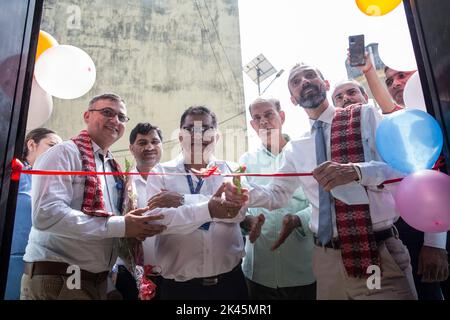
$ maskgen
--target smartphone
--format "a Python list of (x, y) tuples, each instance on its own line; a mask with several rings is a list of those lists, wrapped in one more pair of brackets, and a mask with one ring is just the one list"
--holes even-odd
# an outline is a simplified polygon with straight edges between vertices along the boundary
[(355, 66), (360, 66), (365, 65), (365, 55), (364, 34), (360, 35), (349, 36), (349, 46), (350, 62), (350, 66), (354, 67)]

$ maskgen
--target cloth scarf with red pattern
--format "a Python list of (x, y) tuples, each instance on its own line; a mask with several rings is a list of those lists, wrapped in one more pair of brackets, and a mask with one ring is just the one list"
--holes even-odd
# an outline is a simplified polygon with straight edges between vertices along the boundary
[[(349, 276), (354, 277), (362, 277), (367, 276), (367, 268), (371, 265), (376, 265), (380, 266), (380, 261), (369, 210), (369, 205), (348, 205), (335, 198), (336, 220), (338, 234), (341, 244), (341, 252), (344, 266)], [(343, 164), (352, 163), (365, 162), (362, 142), (361, 129), (361, 113), (362, 105), (358, 104), (343, 108), (337, 108), (333, 120), (331, 127), (331, 160)]]
[[(85, 181), (84, 195), (81, 210), (82, 212), (88, 215), (100, 217), (109, 217), (114, 215), (114, 213), (105, 211), (105, 208), (103, 194), (100, 179), (98, 175), (87, 175)], [(75, 144), (80, 152), (82, 163), (82, 171), (91, 172), (96, 172), (96, 167), (92, 142), (91, 138), (86, 130), (82, 130), (79, 135), (74, 137), (71, 139)], [(113, 171), (122, 172), (118, 163), (112, 158), (110, 161)], [(122, 181), (122, 185), (124, 185), (124, 178), (121, 176), (115, 176)]]

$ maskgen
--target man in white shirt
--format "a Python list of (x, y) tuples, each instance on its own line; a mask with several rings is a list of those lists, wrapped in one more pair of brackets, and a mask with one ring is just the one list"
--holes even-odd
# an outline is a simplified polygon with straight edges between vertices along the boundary
[[(291, 70), (288, 81), (292, 104), (301, 106), (309, 116), (312, 128), (309, 136), (296, 141), (291, 141), (285, 152), (280, 172), (312, 172), (313, 176), (299, 177), (276, 177), (268, 187), (253, 185), (249, 193), (249, 207), (265, 207), (271, 210), (284, 206), (287, 201), (297, 187), (302, 186), (312, 206), (310, 228), (315, 235), (315, 246), (313, 256), (313, 269), (317, 282), (317, 299), (417, 299), (411, 269), (408, 251), (398, 238), (392, 226), (398, 216), (395, 212), (393, 198), (387, 187), (382, 185), (384, 181), (402, 176), (380, 160), (375, 145), (375, 136), (379, 115), (373, 107), (359, 105), (354, 108), (336, 109), (329, 104), (326, 94), (330, 86), (318, 69), (307, 65), (297, 65)], [(239, 199), (234, 186), (228, 183), (226, 190), (227, 200), (234, 201)]]
[[(407, 247), (410, 253), (412, 269), (416, 288), (419, 300), (442, 300), (443, 296), (441, 290), (439, 281), (443, 281), (447, 279), (448, 275), (448, 261), (446, 249), (447, 232), (437, 233), (422, 232), (411, 227), (400, 217), (395, 224), (398, 230), (400, 239)], [(345, 107), (359, 103), (366, 104), (368, 98), (364, 91), (363, 87), (356, 81), (345, 81), (336, 85), (332, 95), (333, 102), (336, 107)], [(386, 67), (385, 72), (390, 76), (386, 82), (390, 92), (385, 90), (378, 93), (375, 98), (382, 101), (391, 101), (390, 105), (394, 105), (388, 93), (393, 93), (392, 98), (395, 98), (400, 107), (404, 107), (403, 102), (403, 93), (405, 84), (412, 74), (409, 72), (398, 72)], [(359, 68), (365, 74), (369, 84), (374, 81), (381, 82), (373, 69), (370, 59), (367, 59), (366, 66)], [(383, 114), (389, 114), (398, 110), (398, 108), (384, 108)], [(371, 88), (376, 85), (372, 83)], [(374, 74), (369, 77), (368, 74)]]
[[(120, 237), (137, 237), (144, 238), (161, 232), (165, 227), (157, 224), (146, 224), (151, 221), (160, 220), (162, 216), (141, 216), (148, 208), (137, 209), (121, 216), (123, 181), (120, 177), (109, 175), (34, 175), (32, 195), (32, 228), (24, 257), (25, 267), (21, 289), (21, 299), (106, 299), (107, 275), (117, 258), (116, 240)], [(103, 94), (92, 99), (83, 117), (87, 128), (71, 140), (62, 143), (42, 155), (35, 163), (35, 170), (57, 170), (66, 172), (79, 171), (95, 171), (112, 172), (120, 169), (108, 149), (123, 135), (127, 120), (125, 102), (116, 94)]]
[[(156, 251), (156, 260), (161, 268), (163, 278), (161, 292), (161, 299), (197, 299), (201, 300), (210, 299), (247, 299), (247, 289), (241, 266), (241, 260), (244, 255), (244, 245), (239, 223), (244, 219), (243, 215), (236, 216), (232, 213), (229, 218), (216, 214), (215, 210), (211, 210), (212, 219), (205, 215), (199, 209), (194, 216), (187, 219), (179, 215), (176, 220), (163, 219), (163, 222), (168, 228), (155, 239)], [(156, 166), (154, 171), (168, 175), (153, 175), (147, 184), (147, 197), (150, 198), (160, 193), (164, 189), (186, 195), (186, 203), (199, 202), (203, 198), (209, 198), (225, 180), (223, 176), (211, 176), (206, 179), (197, 174), (204, 169), (216, 166), (220, 172), (226, 173), (230, 171), (229, 165), (224, 161), (215, 159), (213, 155), (218, 136), (217, 129), (217, 120), (215, 114), (204, 106), (188, 108), (181, 117), (179, 138), (182, 152), (178, 157), (171, 161)], [(165, 211), (156, 209), (156, 213), (162, 212), (166, 215)], [(193, 218), (197, 220), (197, 224), (192, 223)]]
[[(135, 160), (136, 166), (130, 171), (134, 173), (142, 173), (139, 175), (131, 175), (133, 192), (137, 199), (137, 207), (142, 208), (147, 206), (146, 188), (148, 175), (144, 173), (150, 172), (155, 165), (159, 163), (163, 152), (162, 145), (162, 133), (159, 128), (147, 122), (145, 123), (138, 123), (132, 130), (129, 137), (129, 148)], [(122, 259), (118, 258), (117, 263), (117, 275), (115, 283), (116, 288), (121, 294), (124, 300), (137, 300), (139, 292), (136, 285), (136, 281), (129, 269), (132, 266), (126, 266)], [(155, 258), (154, 247), (154, 237), (147, 237), (143, 243), (144, 250), (146, 254), (143, 261), (144, 265), (148, 265), (157, 266)], [(157, 285), (156, 295), (154, 299), (158, 299), (160, 277), (156, 276), (151, 279)], [(180, 205), (182, 197), (178, 196), (178, 201)]]

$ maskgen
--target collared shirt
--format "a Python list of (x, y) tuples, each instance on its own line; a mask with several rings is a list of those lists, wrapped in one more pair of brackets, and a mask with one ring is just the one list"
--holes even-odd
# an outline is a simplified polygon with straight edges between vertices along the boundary
[[(296, 189), (285, 207), (271, 211), (263, 208), (250, 208), (247, 213), (256, 217), (262, 212), (266, 218), (262, 228), (261, 234), (254, 244), (246, 241), (246, 255), (243, 262), (243, 272), (248, 279), (267, 287), (276, 288), (300, 286), (312, 284), (315, 280), (312, 270), (312, 250), (314, 245), (312, 234), (308, 228), (311, 212), (308, 200), (301, 187)], [(248, 173), (270, 173), (277, 172), (280, 166), (283, 150), (277, 155), (273, 154), (262, 145), (256, 151), (248, 152), (242, 156), (239, 162), (246, 165)], [(272, 251), (271, 247), (277, 241), (282, 227), (283, 219), (286, 214), (297, 215), (300, 219), (302, 226), (295, 229), (278, 249)], [(244, 184), (249, 182), (260, 185), (266, 185), (270, 183), (270, 178), (264, 177), (248, 177), (242, 180)]]
[[(135, 192), (136, 190), (137, 200), (137, 206), (138, 208), (142, 208), (147, 206), (147, 198), (146, 193), (147, 181), (140, 175), (132, 175), (132, 181)], [(139, 171), (135, 168), (130, 171), (130, 172), (134, 173), (138, 173)]]
[[(392, 185), (381, 189), (377, 187), (384, 181), (404, 176), (390, 167), (382, 161), (377, 152), (375, 142), (375, 133), (381, 116), (373, 106), (364, 105), (361, 111), (361, 131), (364, 153), (366, 162), (357, 164), (361, 168), (362, 177), (360, 184), (366, 187), (373, 229), (377, 231), (389, 228), (398, 217), (393, 197), (389, 189), (393, 187)], [(269, 186), (260, 186), (252, 184), (253, 189), (250, 190), (248, 207), (265, 207), (271, 209), (280, 208), (287, 202), (294, 191), (301, 185), (312, 205), (312, 214), (310, 222), (310, 228), (312, 232), (317, 233), (319, 216), (319, 195), (317, 181), (311, 176), (304, 177), (276, 177)], [(284, 153), (281, 167), (279, 172), (310, 172), (316, 167), (315, 138), (316, 131), (312, 126), (315, 120), (310, 120), (311, 128), (310, 135), (298, 140), (289, 142)], [(324, 135), (327, 142), (327, 159), (331, 158), (330, 142), (331, 130), (331, 125), (335, 112), (334, 107), (330, 106), (317, 119), (324, 122)], [(358, 186), (354, 183), (339, 187), (341, 195), (340, 199), (346, 202), (353, 202), (352, 195)], [(332, 207), (334, 236), (337, 236), (334, 205)], [(438, 235), (434, 242), (442, 242), (442, 236)], [(433, 245), (425, 241), (425, 245)]]
[[(74, 175), (33, 175), (32, 182), (32, 196), (33, 224), (24, 258), (26, 262), (45, 261), (57, 261), (79, 266), (82, 269), (95, 273), (110, 270), (116, 260), (117, 254), (114, 244), (116, 238), (125, 236), (125, 222), (123, 216), (114, 216), (107, 218), (89, 216), (80, 211), (84, 195), (85, 177)], [(82, 164), (80, 154), (74, 142), (69, 140), (53, 147), (39, 157), (35, 163), (34, 170), (82, 171)], [(117, 214), (118, 191), (113, 176), (100, 176), (106, 210)], [(99, 157), (101, 149), (93, 142), (96, 170), (110, 172), (112, 169), (108, 161), (103, 163)], [(108, 153), (105, 160), (113, 156)]]
[[(233, 219), (211, 219), (208, 209), (208, 201), (226, 178), (219, 176), (212, 176), (204, 179), (199, 195), (194, 195), (200, 202), (195, 205), (186, 204), (180, 207), (193, 208), (186, 214), (179, 213), (173, 216), (168, 215), (174, 209), (156, 209), (152, 212), (165, 214), (164, 222), (168, 228), (159, 235), (155, 236), (156, 260), (161, 268), (163, 278), (174, 279), (178, 281), (185, 281), (196, 278), (213, 276), (231, 271), (240, 261), (244, 255), (244, 245), (239, 223), (244, 217), (240, 215)], [(186, 176), (162, 176), (156, 175), (150, 177), (147, 183), (147, 199), (164, 189), (188, 195), (190, 191)], [(173, 160), (156, 166), (152, 171), (168, 173), (185, 173), (184, 158), (180, 156)], [(208, 166), (217, 165), (221, 172), (230, 172), (226, 161), (212, 160)], [(204, 222), (211, 222), (208, 230), (198, 229)], [(195, 186), (198, 182), (197, 176), (191, 176)]]

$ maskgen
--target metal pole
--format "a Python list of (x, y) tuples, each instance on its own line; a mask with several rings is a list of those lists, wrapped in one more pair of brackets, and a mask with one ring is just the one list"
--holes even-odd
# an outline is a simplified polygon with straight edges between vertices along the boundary
[(257, 78), (258, 92), (258, 96), (260, 96), (261, 95), (260, 90), (260, 79), (261, 71), (258, 66), (256, 67), (257, 73)]

